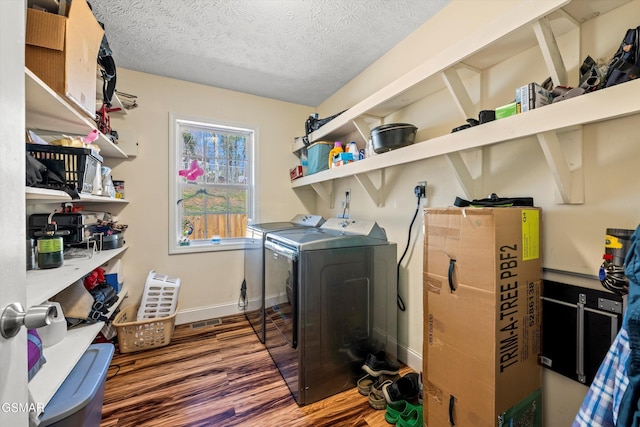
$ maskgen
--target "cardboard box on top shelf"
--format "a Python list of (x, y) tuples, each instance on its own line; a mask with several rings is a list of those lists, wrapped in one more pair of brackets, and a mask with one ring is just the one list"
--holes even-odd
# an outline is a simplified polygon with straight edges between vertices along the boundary
[[(423, 285), (424, 312), (423, 376), (425, 419), (428, 426), (447, 426), (451, 415), (457, 425), (498, 425), (498, 418), (520, 406), (541, 387), (542, 371), (538, 361), (541, 343), (541, 281), (540, 210), (536, 208), (505, 207), (495, 208), (469, 208), (426, 209)], [(525, 404), (533, 419), (541, 419), (541, 404)]]
[(25, 65), (54, 91), (68, 99), (73, 105), (93, 119), (96, 111), (96, 76), (98, 52), (104, 31), (97, 21), (85, 0), (74, 0), (66, 9), (66, 16), (46, 12), (31, 8), (27, 9), (26, 36)]

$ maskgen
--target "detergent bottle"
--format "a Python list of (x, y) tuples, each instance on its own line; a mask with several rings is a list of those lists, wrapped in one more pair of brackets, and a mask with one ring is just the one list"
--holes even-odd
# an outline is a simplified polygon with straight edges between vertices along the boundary
[(334, 148), (330, 150), (329, 154), (328, 163), (329, 168), (332, 168), (334, 165), (333, 159), (335, 155), (339, 155), (339, 154), (344, 152), (341, 141), (336, 141), (334, 144)]
[(353, 156), (353, 161), (355, 161), (359, 160), (359, 150), (357, 145), (355, 141), (351, 141), (349, 144), (348, 148), (348, 152), (352, 154)]

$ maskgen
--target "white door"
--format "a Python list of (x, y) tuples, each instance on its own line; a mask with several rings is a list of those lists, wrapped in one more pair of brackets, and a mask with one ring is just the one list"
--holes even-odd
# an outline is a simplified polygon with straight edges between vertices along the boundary
[[(25, 97), (24, 93), (25, 83), (24, 60), (26, 0), (0, 0), (0, 315), (8, 304), (19, 303), (26, 307), (25, 224), (25, 137)], [(24, 427), (28, 426), (27, 359), (26, 329), (22, 328), (14, 338), (5, 339), (0, 334), (0, 426)]]

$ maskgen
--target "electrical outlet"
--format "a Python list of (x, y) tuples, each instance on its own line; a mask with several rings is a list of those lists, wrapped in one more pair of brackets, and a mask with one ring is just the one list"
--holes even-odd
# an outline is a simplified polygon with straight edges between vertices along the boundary
[(426, 198), (426, 190), (427, 182), (425, 181), (419, 181), (417, 185), (414, 189), (414, 193), (416, 197), (421, 198)]

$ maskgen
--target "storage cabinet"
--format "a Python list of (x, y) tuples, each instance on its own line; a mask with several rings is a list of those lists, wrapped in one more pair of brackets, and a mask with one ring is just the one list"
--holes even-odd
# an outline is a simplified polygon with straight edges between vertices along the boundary
[[(25, 69), (26, 89), (26, 128), (50, 134), (67, 134), (86, 135), (96, 127), (92, 121), (76, 111), (67, 101), (52, 90), (28, 69)], [(101, 329), (104, 322), (84, 325), (70, 329), (63, 340), (55, 345), (44, 349), (44, 354), (47, 361), (28, 385), (35, 402), (46, 405)], [(122, 256), (127, 249), (126, 245), (121, 248), (101, 251), (85, 258), (66, 259), (63, 266), (55, 269), (27, 271), (26, 283), (27, 307), (39, 304), (47, 300), (108, 261)], [(62, 203), (71, 202), (70, 196), (64, 191), (27, 187), (25, 191), (27, 211), (56, 208)], [(127, 205), (127, 200), (81, 194), (81, 199), (77, 202), (91, 209), (98, 210), (119, 209)], [(127, 158), (126, 154), (101, 133), (96, 143), (101, 149), (100, 154), (105, 158)], [(110, 315), (127, 295), (126, 287), (120, 291), (118, 302), (110, 309)]]
[[(462, 41), (440, 52), (347, 110), (309, 136), (310, 142), (342, 139), (345, 135), (360, 134), (362, 143), (368, 140), (371, 128), (384, 122), (386, 117), (420, 100), (444, 90), (449, 92), (460, 114), (452, 123), (463, 123), (467, 117), (477, 117), (480, 109), (495, 109), (499, 105), (483, 105), (482, 99), (474, 104), (467, 87), (471, 78), (482, 79), (484, 71), (525, 50), (539, 45), (549, 74), (556, 85), (568, 85), (567, 73), (556, 38), (580, 27), (587, 20), (623, 5), (629, 0), (602, 2), (583, 2), (579, 0), (551, 0), (521, 3), (498, 16), (478, 31), (469, 33)], [(312, 187), (324, 201), (333, 205), (333, 184), (336, 179), (354, 176), (377, 205), (383, 206), (384, 172), (386, 168), (439, 156), (446, 155), (468, 199), (480, 197), (474, 191), (477, 178), (472, 176), (460, 153), (469, 150), (479, 150), (486, 146), (532, 136), (537, 138), (555, 181), (562, 203), (584, 203), (584, 181), (581, 163), (565, 159), (582, 159), (581, 125), (613, 119), (640, 112), (640, 80), (598, 91), (458, 132), (435, 135), (412, 145), (346, 165), (294, 180), (292, 188)], [(577, 134), (569, 144), (563, 140), (569, 131)], [(298, 154), (304, 145), (298, 140), (291, 149)], [(528, 82), (508, 82), (515, 88)]]

